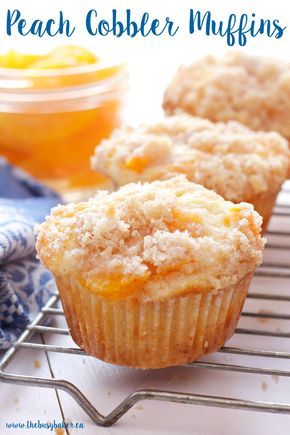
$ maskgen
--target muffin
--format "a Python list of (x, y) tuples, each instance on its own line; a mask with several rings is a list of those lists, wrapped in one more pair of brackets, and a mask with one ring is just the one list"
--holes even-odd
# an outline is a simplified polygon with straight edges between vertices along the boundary
[[(254, 130), (277, 131), (289, 141), (290, 137), (290, 64), (281, 60), (259, 56), (255, 56), (240, 52), (228, 52), (222, 59), (211, 55), (206, 57), (188, 66), (180, 67), (165, 93), (163, 105), (166, 114), (173, 114), (181, 111), (197, 116), (203, 117), (215, 122), (235, 120), (240, 122)], [(288, 170), (288, 176), (290, 179), (290, 155), (289, 153)]]
[(289, 140), (290, 136), (290, 64), (279, 60), (258, 56), (254, 56), (240, 52), (229, 52), (222, 58), (208, 56), (188, 66), (183, 66), (179, 69), (165, 93), (164, 100), (164, 108), (167, 114), (171, 114), (180, 110), (198, 116), (210, 119), (215, 122), (222, 121), (236, 120), (255, 130), (276, 131)]
[(135, 128), (125, 128), (115, 131), (111, 138), (102, 142), (95, 150), (95, 155), (92, 160), (92, 165), (97, 171), (101, 171), (112, 179), (117, 186), (136, 181), (152, 181), (158, 179), (165, 179), (178, 174), (185, 174), (190, 181), (201, 184), (205, 187), (213, 190), (228, 200), (235, 202), (247, 201), (253, 204), (255, 208), (263, 217), (263, 231), (265, 232), (274, 206), (277, 195), (287, 174), (288, 158), (288, 150), (287, 141), (276, 132), (256, 132), (236, 122), (222, 123), (213, 123), (207, 120), (190, 116), (186, 114), (181, 114), (165, 118), (161, 122), (150, 125), (145, 125)]
[(46, 267), (52, 271), (55, 277), (71, 334), (76, 343), (89, 354), (111, 363), (140, 368), (156, 368), (188, 363), (207, 353), (218, 350), (234, 332), (254, 270), (261, 262), (264, 242), (260, 235), (261, 227), (261, 218), (254, 210), (252, 205), (245, 203), (235, 205), (215, 193), (188, 181), (183, 175), (168, 180), (145, 183), (129, 184), (112, 193), (100, 192), (88, 202), (55, 207), (38, 230), (37, 245), (38, 255)]

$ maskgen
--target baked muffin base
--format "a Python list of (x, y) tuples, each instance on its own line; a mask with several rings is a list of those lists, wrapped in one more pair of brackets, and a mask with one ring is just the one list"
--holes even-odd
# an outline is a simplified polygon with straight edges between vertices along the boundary
[(110, 363), (144, 369), (165, 367), (189, 363), (205, 354), (219, 350), (234, 332), (245, 300), (252, 274), (247, 275), (234, 286), (214, 292), (196, 291), (161, 301), (140, 301), (135, 299), (108, 301), (80, 285), (76, 278), (68, 277), (58, 277), (57, 282), (67, 321), (73, 340), (90, 355)]

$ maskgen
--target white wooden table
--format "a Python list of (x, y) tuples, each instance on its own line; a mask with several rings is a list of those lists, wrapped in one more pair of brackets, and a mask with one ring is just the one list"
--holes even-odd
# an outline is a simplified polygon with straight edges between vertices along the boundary
[[(6, 423), (31, 421), (52, 422), (60, 422), (64, 419), (85, 424), (85, 430), (68, 430), (69, 434), (103, 434), (126, 435), (164, 434), (251, 435), (285, 435), (290, 433), (290, 416), (232, 410), (149, 401), (134, 406), (115, 426), (108, 428), (97, 427), (67, 393), (46, 389), (0, 384), (0, 434), (31, 433), (50, 433), (44, 430), (13, 430), (4, 428)], [(9, 372), (67, 379), (77, 385), (102, 414), (107, 414), (129, 393), (138, 389), (149, 388), (232, 397), (255, 400), (290, 403), (290, 378), (283, 377), (237, 373), (184, 367), (179, 367), (152, 371), (141, 371), (113, 366), (101, 362), (93, 358), (74, 355), (66, 355), (49, 352), (47, 356), (42, 352), (22, 350), (15, 361), (9, 367)], [(265, 338), (257, 336), (235, 335), (228, 344), (262, 349), (290, 351), (290, 340), (283, 338)], [(285, 370), (289, 370), (289, 360), (268, 359), (218, 354), (206, 359), (231, 363), (277, 368)], [(251, 287), (251, 291), (290, 294), (289, 279), (268, 279), (256, 277)], [(289, 321), (242, 318), (239, 326), (289, 332)], [(290, 303), (248, 300), (244, 309), (260, 311), (290, 313)], [(281, 260), (289, 263), (289, 251), (266, 250), (265, 259), (269, 261)], [(43, 336), (44, 343), (65, 344), (70, 338), (63, 336), (51, 336), (47, 334)], [(280, 230), (286, 227), (290, 232), (290, 220), (283, 218), (272, 222), (271, 227)], [(156, 110), (146, 112), (148, 117), (160, 116), (161, 92), (156, 94)], [(137, 105), (142, 94), (135, 94), (133, 108)], [(145, 104), (139, 112), (139, 119), (146, 110)], [(290, 247), (290, 237), (287, 242)]]

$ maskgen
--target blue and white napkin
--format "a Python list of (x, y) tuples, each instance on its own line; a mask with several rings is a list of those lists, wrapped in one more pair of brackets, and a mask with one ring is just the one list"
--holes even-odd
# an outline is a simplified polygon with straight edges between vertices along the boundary
[(8, 164), (4, 159), (0, 159), (0, 349), (8, 348), (19, 336), (29, 322), (33, 319), (55, 290), (55, 284), (51, 274), (37, 261), (35, 253), (35, 243), (34, 226), (36, 222), (41, 222), (52, 207), (61, 202), (60, 197), (55, 193), (32, 178), (22, 171)]

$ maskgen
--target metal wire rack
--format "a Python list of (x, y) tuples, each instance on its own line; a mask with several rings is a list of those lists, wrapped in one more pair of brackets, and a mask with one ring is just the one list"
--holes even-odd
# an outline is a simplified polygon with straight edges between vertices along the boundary
[[(54, 294), (35, 319), (26, 329), (18, 340), (4, 355), (0, 361), (0, 381), (13, 384), (49, 388), (63, 390), (72, 396), (79, 405), (98, 426), (111, 426), (125, 414), (137, 402), (145, 400), (154, 400), (225, 408), (286, 414), (290, 415), (290, 403), (282, 403), (242, 400), (238, 398), (221, 397), (210, 395), (191, 394), (180, 392), (146, 389), (131, 392), (115, 409), (106, 416), (102, 415), (74, 384), (64, 379), (46, 378), (13, 374), (8, 372), (8, 367), (12, 360), (17, 357), (18, 350), (23, 348), (47, 352), (58, 352), (67, 354), (86, 355), (80, 348), (46, 344), (39, 344), (31, 341), (34, 335), (38, 333), (48, 333), (69, 335), (69, 329), (52, 326), (46, 326), (48, 317), (64, 316), (60, 303), (58, 294)], [(266, 375), (276, 375), (290, 378), (290, 370), (281, 370), (258, 367), (253, 367), (244, 365), (197, 361), (186, 366), (215, 370)], [(290, 360), (290, 352), (281, 351), (253, 349), (241, 347), (232, 347), (224, 346), (219, 352), (235, 355), (246, 355), (252, 357), (283, 359)], [(275, 263), (265, 262), (256, 272), (256, 276), (268, 278), (279, 278), (288, 279), (290, 284), (290, 265), (280, 261)], [(267, 246), (267, 250), (285, 250), (290, 253), (290, 232), (276, 231), (269, 231), (268, 235), (277, 239), (278, 243), (270, 242)], [(290, 338), (290, 332), (281, 332), (264, 329), (254, 329), (237, 327), (235, 334), (246, 334), (269, 337)], [(249, 293), (247, 298), (263, 301), (275, 301), (290, 302), (290, 286), (289, 287), (289, 295), (279, 295), (272, 293)], [(283, 314), (262, 312), (242, 311), (242, 317), (249, 317), (269, 319), (290, 320), (290, 313)], [(279, 218), (290, 218), (290, 200), (287, 204), (277, 203), (274, 215)], [(290, 188), (284, 187), (282, 193), (290, 197)]]

